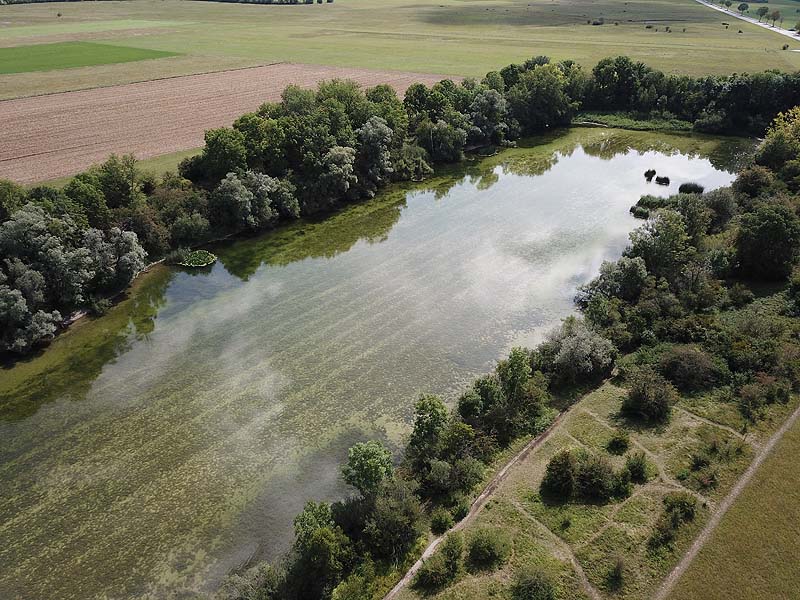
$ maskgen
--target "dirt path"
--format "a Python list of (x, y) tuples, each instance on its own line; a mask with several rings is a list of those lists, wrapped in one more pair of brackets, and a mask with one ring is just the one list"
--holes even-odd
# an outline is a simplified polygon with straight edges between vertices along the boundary
[(509, 460), (491, 480), (473, 503), (467, 516), (442, 535), (432, 540), (421, 556), (408, 571), (404, 576), (390, 591), (383, 600), (390, 600), (397, 597), (401, 590), (409, 585), (424, 561), (430, 557), (448, 533), (461, 530), (473, 521), (486, 504), (502, 482), (506, 479), (511, 468), (526, 457), (534, 450), (547, 440), (556, 427), (573, 411), (574, 406), (558, 415), (547, 429), (541, 434), (533, 439), (521, 450)]
[(201, 147), (205, 130), (229, 125), (242, 114), (255, 110), (264, 102), (278, 100), (285, 87), (291, 84), (306, 88), (314, 87), (319, 81), (340, 78), (352, 79), (362, 86), (390, 84), (401, 96), (409, 85), (418, 82), (430, 85), (440, 80), (443, 76), (407, 72), (385, 71), (304, 64), (279, 63), (265, 66), (169, 78), (101, 88), (0, 101), (0, 177), (24, 183), (50, 180), (74, 174), (108, 158), (111, 153), (123, 154), (131, 153), (140, 159)]
[(708, 1), (704, 0), (696, 0), (698, 3), (734, 18), (745, 21), (752, 24), (798, 41), (799, 39), (797, 33), (789, 31), (780, 27), (773, 26), (766, 22), (750, 17), (729, 9), (715, 5)]
[(590, 582), (572, 549), (565, 541), (552, 531), (543, 523), (537, 519), (532, 515), (521, 505), (517, 501), (512, 499), (511, 502), (515, 509), (524, 517), (540, 528), (556, 547), (558, 552), (570, 562), (579, 579), (583, 591), (593, 600), (601, 600), (602, 597)]
[(689, 549), (662, 584), (654, 597), (654, 600), (666, 600), (675, 586), (723, 518), (727, 511), (751, 480), (760, 466), (783, 436), (795, 423), (800, 415), (800, 405), (784, 423), (769, 439), (760, 450), (748, 468), (721, 503), (718, 508)]

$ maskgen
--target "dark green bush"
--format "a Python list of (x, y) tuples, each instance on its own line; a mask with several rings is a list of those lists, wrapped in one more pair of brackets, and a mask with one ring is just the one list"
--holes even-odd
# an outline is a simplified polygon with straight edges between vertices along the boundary
[(507, 534), (497, 529), (483, 528), (475, 531), (470, 538), (468, 545), (468, 559), (471, 566), (480, 569), (487, 569), (496, 567), (504, 563), (509, 557), (511, 550), (511, 542)]
[(705, 188), (701, 185), (693, 182), (689, 182), (679, 185), (679, 193), (686, 194), (702, 194)]
[(695, 346), (675, 346), (667, 351), (662, 357), (659, 363), (659, 372), (680, 391), (687, 392), (694, 392), (709, 388), (721, 382), (724, 367), (717, 362), (710, 354)]
[(664, 422), (668, 420), (671, 413), (672, 405), (678, 400), (678, 395), (674, 387), (659, 374), (648, 367), (639, 370), (639, 372), (633, 375), (628, 394), (623, 401), (622, 409), (624, 413), (654, 423)]
[(431, 515), (431, 531), (435, 534), (439, 535), (444, 533), (453, 526), (454, 521), (450, 511), (440, 507), (434, 510)]
[(646, 483), (649, 477), (649, 463), (646, 458), (644, 452), (636, 452), (627, 457), (625, 465), (625, 470), (629, 473), (631, 481), (637, 484), (641, 484)]
[(628, 432), (623, 429), (617, 429), (612, 435), (606, 446), (607, 450), (611, 453), (617, 455), (622, 455), (628, 450), (630, 443), (630, 437)]

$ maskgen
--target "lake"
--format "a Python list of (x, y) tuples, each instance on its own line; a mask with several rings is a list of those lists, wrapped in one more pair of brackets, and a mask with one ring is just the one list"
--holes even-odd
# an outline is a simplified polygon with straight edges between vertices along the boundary
[[(261, 237), (236, 241), (214, 249), (220, 260), (208, 270), (188, 271), (159, 266), (137, 279), (126, 298), (101, 318), (80, 321), (41, 354), (0, 371), (0, 597), (55, 598), (188, 596), (213, 589), (228, 570), (251, 557), (272, 558), (291, 542), (291, 519), (308, 499), (338, 499), (348, 492), (338, 474), (349, 445), (366, 438), (380, 438), (398, 453), (407, 434), (413, 402), (421, 392), (440, 393), (451, 403), (473, 377), (486, 371), (515, 344), (533, 344), (572, 310), (575, 287), (593, 277), (602, 262), (619, 257), (636, 222), (627, 211), (643, 193), (675, 193), (679, 184), (694, 180), (710, 189), (730, 183), (738, 161), (752, 149), (752, 141), (594, 129), (572, 129), (442, 172), (428, 182), (393, 187), (373, 200), (349, 207), (321, 221), (296, 223)], [(646, 183), (643, 172), (651, 167), (672, 179), (669, 188)]]

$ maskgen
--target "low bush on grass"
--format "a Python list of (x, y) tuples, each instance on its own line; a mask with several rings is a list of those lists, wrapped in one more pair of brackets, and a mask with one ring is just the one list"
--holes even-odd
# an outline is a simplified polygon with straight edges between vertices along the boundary
[(506, 562), (511, 552), (511, 543), (510, 539), (506, 533), (496, 529), (483, 528), (475, 531), (470, 538), (468, 546), (468, 558), (470, 566), (479, 570), (495, 568)]
[(674, 346), (662, 356), (658, 366), (660, 373), (679, 390), (683, 392), (694, 392), (709, 388), (723, 381), (728, 375), (726, 365), (720, 360), (713, 357), (698, 347), (689, 345)]
[(683, 524), (694, 520), (697, 508), (697, 501), (695, 497), (685, 492), (669, 493), (663, 500), (664, 508), (657, 522), (653, 533), (650, 539), (650, 546), (654, 549), (670, 545), (673, 541), (679, 527)]
[(645, 456), (644, 452), (637, 452), (628, 456), (626, 460), (625, 467), (633, 483), (640, 484), (646, 483), (649, 478), (650, 469), (650, 465)]
[(442, 543), (441, 549), (423, 563), (417, 573), (414, 583), (415, 587), (429, 591), (433, 591), (444, 588), (455, 580), (462, 568), (464, 547), (463, 539), (460, 533), (456, 532), (448, 535)]
[(619, 455), (623, 455), (628, 450), (630, 443), (630, 438), (628, 432), (619, 428), (614, 433), (606, 446), (607, 450), (612, 454)]
[(555, 600), (557, 596), (556, 593), (556, 588), (550, 576), (543, 569), (533, 566), (522, 566), (515, 574), (511, 589), (512, 596), (513, 600)]
[(652, 369), (648, 367), (642, 367), (637, 373), (633, 374), (628, 394), (623, 401), (622, 410), (627, 415), (641, 419), (649, 423), (663, 423), (668, 421), (670, 416), (672, 407), (678, 399), (678, 395), (673, 385)]

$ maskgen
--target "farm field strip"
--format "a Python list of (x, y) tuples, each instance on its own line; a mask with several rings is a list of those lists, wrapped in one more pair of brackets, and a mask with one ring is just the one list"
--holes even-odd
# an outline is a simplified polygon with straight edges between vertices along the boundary
[(349, 78), (366, 87), (387, 82), (401, 94), (414, 82), (434, 83), (443, 77), (429, 74), (340, 68), (303, 64), (280, 63), (266, 66), (160, 80), (35, 97), (0, 101), (0, 128), (6, 133), (0, 143), (0, 177), (23, 183), (30, 183), (67, 176), (104, 160), (112, 153), (132, 153), (138, 158), (147, 158), (202, 146), (204, 130), (230, 124), (244, 112), (256, 110), (263, 102), (276, 100), (289, 83), (309, 88), (326, 79)]

